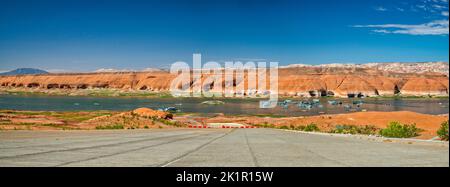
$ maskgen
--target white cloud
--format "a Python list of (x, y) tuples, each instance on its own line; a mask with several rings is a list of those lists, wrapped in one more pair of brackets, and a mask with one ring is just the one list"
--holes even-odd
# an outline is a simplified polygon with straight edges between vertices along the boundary
[(422, 5), (416, 5), (416, 7), (425, 11), (428, 9), (426, 5), (420, 4)]
[(448, 0), (420, 0), (422, 1), (408, 2), (399, 3), (395, 9), (402, 12), (408, 11), (408, 10), (412, 12), (422, 12), (434, 14), (439, 14), (439, 16), (442, 11), (448, 11)]
[(382, 6), (378, 7), (373, 8), (378, 11), (384, 11), (382, 12), (387, 11), (387, 8), (382, 7), (380, 7)]
[(441, 15), (449, 17), (447, 16), (449, 16), (449, 12), (447, 11), (443, 11), (441, 14)]
[(380, 33), (384, 33), (388, 34), (391, 33), (391, 32), (385, 29), (375, 29), (377, 30), (372, 30), (373, 32)]
[(441, 10), (441, 9), (445, 9), (446, 7), (442, 5), (435, 4), (431, 6), (433, 7), (433, 8)]
[(437, 2), (448, 3), (448, 0), (427, 0), (430, 1), (437, 3)]
[(391, 34), (396, 34), (419, 35), (449, 35), (449, 21), (447, 20), (438, 20), (427, 23), (415, 25), (399, 24), (393, 24), (371, 25), (356, 25), (352, 27), (363, 28), (376, 28), (378, 29), (372, 30), (373, 32)]

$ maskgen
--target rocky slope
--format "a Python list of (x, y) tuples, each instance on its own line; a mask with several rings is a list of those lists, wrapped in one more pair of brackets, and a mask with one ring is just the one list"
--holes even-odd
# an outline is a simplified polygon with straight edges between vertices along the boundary
[[(449, 90), (449, 77), (445, 74), (433, 72), (412, 73), (408, 71), (402, 73), (382, 70), (378, 67), (327, 67), (323, 66), (319, 67), (307, 67), (291, 66), (293, 67), (279, 69), (279, 81), (278, 90), (281, 95), (310, 97), (319, 96), (336, 96), (340, 97), (394, 95), (394, 94), (423, 96), (421, 95), (448, 96)], [(121, 72), (111, 73), (105, 72), (101, 73), (67, 74), (29, 75), (5, 76), (0, 76), (0, 86), (4, 89), (15, 87), (21, 87), (33, 89), (80, 89), (103, 88), (112, 88), (126, 90), (145, 90), (158, 92), (163, 91), (169, 91), (172, 80), (176, 78), (176, 75), (161, 71), (153, 72)], [(233, 84), (233, 92), (241, 92), (240, 88), (247, 90), (248, 86), (247, 81), (248, 77), (245, 75), (243, 81), (234, 80), (233, 82), (219, 82), (216, 86), (210, 82), (205, 81), (209, 76), (205, 74), (201, 79), (203, 81), (195, 80), (190, 81), (190, 85), (199, 85), (210, 89), (219, 91), (221, 89), (217, 85), (227, 86), (228, 88)], [(258, 92), (252, 88), (244, 94), (250, 95), (255, 94), (267, 94), (267, 92)]]

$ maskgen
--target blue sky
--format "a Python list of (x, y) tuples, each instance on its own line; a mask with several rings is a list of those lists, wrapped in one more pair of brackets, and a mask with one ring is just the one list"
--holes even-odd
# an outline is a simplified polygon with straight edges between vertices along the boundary
[(308, 64), (342, 63), (393, 62), (449, 61), (448, 22), (448, 0), (347, 0), (259, 1), (253, 0), (243, 1), (210, 1), (204, 0), (182, 1), (106, 0), (102, 1), (90, 0), (39, 0), (32, 1), (18, 0), (10, 1), (0, 1), (0, 70), (7, 70), (22, 67), (30, 67), (56, 71), (92, 71), (100, 68), (135, 69), (168, 67), (172, 63), (179, 60), (192, 63), (192, 53), (202, 53), (203, 61), (250, 60), (278, 61), (282, 65), (299, 63)]

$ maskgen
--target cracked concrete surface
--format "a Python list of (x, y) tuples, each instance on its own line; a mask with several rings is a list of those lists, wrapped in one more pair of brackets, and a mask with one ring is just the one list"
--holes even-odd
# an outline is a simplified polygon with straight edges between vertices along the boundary
[(187, 166), (242, 166), (246, 167), (263, 166), (275, 167), (284, 166), (288, 167), (295, 166), (306, 167), (315, 166), (430, 166), (449, 167), (449, 149), (448, 144), (436, 143), (423, 144), (417, 143), (408, 144), (392, 142), (380, 142), (363, 139), (340, 136), (326, 136), (314, 134), (298, 133), (269, 129), (155, 129), (151, 130), (116, 130), (94, 131), (4, 131), (0, 132), (0, 167), (11, 166), (43, 166), (48, 167), (71, 166), (147, 166), (164, 167)]

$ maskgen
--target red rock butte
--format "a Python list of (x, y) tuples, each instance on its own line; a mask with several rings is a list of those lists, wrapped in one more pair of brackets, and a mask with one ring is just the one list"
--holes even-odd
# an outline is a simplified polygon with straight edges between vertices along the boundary
[[(408, 96), (422, 96), (426, 95), (437, 96), (449, 96), (449, 80), (448, 75), (437, 73), (396, 73), (368, 68), (339, 68), (307, 67), (290, 67), (279, 69), (278, 91), (281, 96), (289, 96), (315, 97), (324, 96), (348, 97), (367, 96), (391, 96), (397, 94)], [(106, 88), (128, 90), (138, 90), (158, 92), (168, 92), (172, 81), (177, 75), (162, 71), (157, 72), (127, 72), (105, 73), (78, 73), (56, 74), (32, 75), (0, 76), (0, 86), (4, 89), (19, 87), (34, 89), (104, 89)], [(222, 89), (227, 85), (233, 85), (233, 92), (241, 92), (235, 88), (244, 88), (246, 95), (259, 94), (255, 89), (247, 89), (247, 75), (245, 75), (243, 80), (239, 82), (234, 79), (232, 83), (227, 83), (223, 81), (215, 85), (222, 85)], [(213, 83), (204, 81), (209, 75), (203, 74), (201, 79), (197, 81), (191, 79), (190, 86), (196, 85), (200, 84), (205, 87), (209, 87), (212, 91), (221, 89), (215, 88)]]

